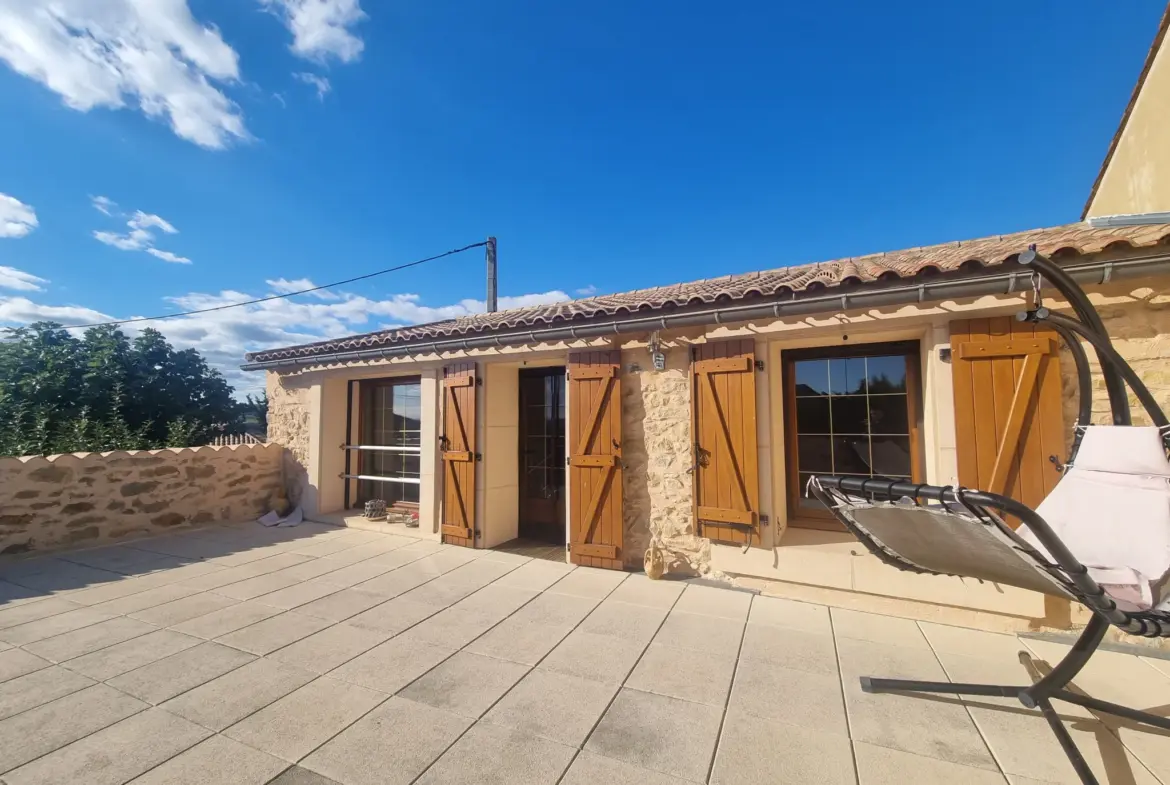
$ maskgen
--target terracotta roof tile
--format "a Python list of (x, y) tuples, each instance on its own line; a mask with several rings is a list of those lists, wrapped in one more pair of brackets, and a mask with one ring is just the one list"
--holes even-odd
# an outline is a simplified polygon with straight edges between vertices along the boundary
[(376, 346), (428, 341), (448, 337), (613, 317), (635, 313), (812, 291), (826, 287), (854, 285), (975, 269), (1011, 262), (1032, 243), (1040, 252), (1061, 259), (1099, 253), (1112, 247), (1133, 248), (1170, 244), (1170, 224), (1093, 228), (1084, 223), (1069, 225), (802, 265), (593, 297), (572, 301), (461, 317), (438, 322), (247, 354), (248, 362), (303, 358)]

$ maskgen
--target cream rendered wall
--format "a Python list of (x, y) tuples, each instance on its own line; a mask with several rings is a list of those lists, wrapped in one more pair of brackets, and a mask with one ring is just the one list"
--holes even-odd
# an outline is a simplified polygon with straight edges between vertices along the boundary
[(1170, 211), (1170, 46), (1164, 43), (1156, 55), (1128, 119), (1125, 124), (1104, 174), (1087, 211), (1087, 216), (1093, 216)]
[(481, 513), (482, 547), (491, 548), (518, 537), (519, 488), (519, 365), (512, 363), (491, 363), (484, 366), (484, 385), (482, 399), (485, 403), (481, 427), (483, 460), (481, 467), (483, 481), (477, 485), (477, 508)]
[(442, 493), (441, 483), (443, 479), (440, 452), (437, 438), (442, 428), (440, 401), (441, 389), (441, 369), (429, 368), (422, 371), (420, 383), (422, 436), (421, 441), (420, 478), (419, 535), (431, 539), (440, 539), (440, 517)]

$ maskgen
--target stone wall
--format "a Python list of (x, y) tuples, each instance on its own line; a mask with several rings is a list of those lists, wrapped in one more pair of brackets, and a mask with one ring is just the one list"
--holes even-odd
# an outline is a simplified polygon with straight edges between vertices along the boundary
[(0, 458), (0, 554), (16, 554), (70, 545), (146, 535), (188, 524), (251, 520), (266, 511), (281, 495), (281, 462), (284, 451), (278, 444), (101, 453), (81, 453), (42, 457)]
[(274, 372), (267, 372), (268, 426), (267, 434), (269, 442), (286, 447), (282, 457), (286, 488), (291, 502), (295, 505), (300, 503), (309, 484), (308, 469), (310, 458), (310, 387), (293, 376), (282, 376)]
[[(1138, 287), (1130, 286), (1095, 289), (1094, 302), (1115, 347), (1140, 376), (1164, 411), (1170, 412), (1170, 286), (1163, 280), (1145, 282), (1152, 285)], [(1076, 371), (1071, 354), (1062, 347), (1060, 360), (1063, 382), (1063, 411), (1065, 423), (1070, 429), (1068, 440), (1071, 444), (1071, 427), (1076, 420), (1078, 409)], [(1111, 422), (1107, 396), (1092, 347), (1082, 341), (1093, 369), (1093, 423), (1104, 424)], [(1131, 391), (1129, 397), (1134, 423), (1149, 424), (1149, 419)]]
[(624, 500), (624, 560), (627, 566), (640, 568), (652, 533), (659, 533), (673, 558), (668, 564), (672, 572), (687, 571), (707, 573), (710, 560), (710, 542), (694, 535), (691, 463), (691, 393), (689, 351), (685, 345), (664, 345), (667, 362), (665, 371), (653, 371), (649, 352), (645, 348), (622, 351), (623, 488)]

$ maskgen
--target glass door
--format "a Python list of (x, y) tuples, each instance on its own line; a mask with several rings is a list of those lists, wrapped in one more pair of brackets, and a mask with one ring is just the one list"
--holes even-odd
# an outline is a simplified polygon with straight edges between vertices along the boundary
[(361, 382), (361, 406), (359, 418), (358, 475), (357, 489), (359, 506), (372, 499), (384, 499), (388, 505), (417, 505), (419, 501), (421, 449), (421, 385), (416, 378), (380, 380)]
[(523, 370), (520, 374), (520, 467), (519, 536), (561, 544), (565, 543), (565, 391), (565, 368)]

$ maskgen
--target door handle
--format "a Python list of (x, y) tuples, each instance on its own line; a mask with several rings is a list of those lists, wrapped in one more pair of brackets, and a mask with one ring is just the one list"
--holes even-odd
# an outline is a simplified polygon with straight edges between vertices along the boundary
[(1061, 463), (1056, 455), (1050, 455), (1048, 458), (1049, 462), (1053, 464), (1056, 471), (1063, 472), (1067, 468), (1065, 464)]

